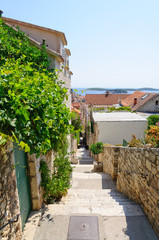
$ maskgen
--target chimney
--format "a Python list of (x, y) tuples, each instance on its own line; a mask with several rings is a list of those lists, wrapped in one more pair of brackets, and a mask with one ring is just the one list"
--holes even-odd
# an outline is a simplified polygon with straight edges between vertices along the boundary
[(137, 98), (134, 98), (134, 107), (137, 103)]
[(105, 95), (105, 97), (108, 97), (109, 93), (109, 91), (107, 91)]
[(46, 39), (44, 37), (42, 40), (42, 45), (44, 45), (45, 47)]
[(0, 19), (2, 17), (3, 11), (0, 10)]

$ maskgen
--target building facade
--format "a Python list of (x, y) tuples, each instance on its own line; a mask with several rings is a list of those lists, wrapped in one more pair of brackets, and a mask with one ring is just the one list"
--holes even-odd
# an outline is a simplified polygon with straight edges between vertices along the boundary
[(29, 39), (31, 44), (35, 45), (36, 47), (41, 48), (42, 45), (45, 45), (50, 63), (50, 68), (55, 69), (57, 69), (58, 79), (62, 81), (64, 85), (62, 85), (68, 89), (68, 99), (66, 103), (69, 108), (71, 108), (71, 77), (72, 73), (69, 68), (69, 58), (71, 54), (70, 50), (64, 47), (67, 45), (67, 40), (65, 34), (62, 32), (54, 30), (49, 28), (43, 27), (28, 23), (4, 17), (2, 17), (2, 18), (6, 24), (15, 29), (17, 29), (17, 27), (26, 34)]

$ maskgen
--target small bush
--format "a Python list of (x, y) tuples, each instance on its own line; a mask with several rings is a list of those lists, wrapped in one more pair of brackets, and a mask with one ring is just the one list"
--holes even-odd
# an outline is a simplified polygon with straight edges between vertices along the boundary
[(54, 162), (54, 171), (51, 177), (50, 174), (50, 170), (49, 170), (46, 162), (45, 161), (41, 161), (40, 165), (41, 177), (42, 178), (41, 185), (44, 189), (44, 199), (46, 202), (50, 202), (52, 200), (58, 201), (61, 197), (66, 195), (67, 191), (70, 186), (70, 175), (72, 171), (72, 167), (71, 167), (69, 159), (67, 157), (63, 158), (61, 157), (57, 157)]
[(157, 125), (155, 124), (159, 122), (159, 115), (152, 115), (147, 118), (148, 122), (148, 128), (150, 128), (150, 126), (155, 125)]
[(102, 142), (97, 142), (96, 144), (92, 144), (90, 148), (91, 152), (94, 154), (98, 154), (102, 152), (104, 147)]
[(108, 112), (121, 111), (127, 111), (132, 112), (131, 108), (128, 106), (129, 107), (122, 106), (117, 108), (114, 106), (112, 107), (108, 107)]
[(147, 133), (146, 137), (147, 143), (151, 144), (153, 148), (154, 147), (155, 147), (159, 148), (159, 126), (150, 126), (150, 129), (146, 131), (146, 135)]

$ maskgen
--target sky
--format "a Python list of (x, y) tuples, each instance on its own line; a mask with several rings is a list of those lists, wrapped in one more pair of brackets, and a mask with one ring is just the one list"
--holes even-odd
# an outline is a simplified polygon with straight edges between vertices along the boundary
[(70, 65), (70, 69), (73, 73), (72, 80), (72, 88), (85, 88), (90, 87), (113, 88), (133, 88), (148, 87), (159, 88), (159, 0), (79, 0), (29, 0), (25, 1), (19, 0), (0, 0), (0, 8), (3, 12), (3, 16), (27, 22), (61, 31), (65, 33), (68, 43), (67, 48), (71, 50)]

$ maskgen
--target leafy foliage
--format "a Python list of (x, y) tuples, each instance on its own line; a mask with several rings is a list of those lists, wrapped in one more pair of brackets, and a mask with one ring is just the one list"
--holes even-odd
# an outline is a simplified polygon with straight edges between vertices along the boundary
[(29, 41), (23, 33), (18, 30), (16, 31), (5, 25), (0, 19), (0, 54), (1, 58), (0, 65), (0, 130), (3, 134), (12, 135), (13, 131), (18, 140), (27, 143), (30, 148), (30, 152), (38, 154), (45, 153), (51, 149), (58, 150), (58, 146), (62, 138), (68, 134), (69, 128), (70, 113), (64, 102), (67, 93), (67, 89), (63, 88), (60, 84), (56, 84), (57, 76), (53, 71), (48, 69), (49, 62), (44, 47), (40, 50), (35, 47), (29, 45)]
[(151, 125), (156, 125), (157, 122), (159, 122), (159, 115), (152, 115), (147, 118), (148, 122), (148, 127), (149, 129)]
[(78, 114), (74, 111), (73, 110), (71, 114), (71, 118), (72, 132), (73, 136), (77, 138), (78, 137), (80, 132), (81, 132), (82, 128), (82, 122), (79, 114)]
[(39, 70), (46, 68), (49, 66), (49, 62), (46, 51), (45, 50), (45, 46), (42, 46), (42, 50), (41, 51), (35, 47), (31, 45), (29, 40), (25, 35), (23, 32), (19, 31), (18, 27), (15, 31), (14, 29), (8, 26), (0, 19), (0, 63), (1, 67), (5, 63), (6, 59), (11, 59), (20, 60), (22, 64), (23, 63), (27, 64), (28, 63), (32, 63), (33, 67)]
[(131, 112), (132, 111), (130, 107), (129, 106), (127, 107), (124, 106), (116, 108), (115, 106), (111, 107), (108, 107), (109, 112), (118, 111), (127, 111)]
[(101, 112), (105, 110), (105, 108), (103, 107), (94, 107), (93, 110), (95, 112)]
[(71, 167), (70, 162), (68, 158), (68, 156), (66, 156), (67, 146), (67, 142), (66, 140), (62, 142), (61, 150), (58, 152), (58, 156), (55, 158), (54, 163), (54, 171), (52, 175), (53, 176), (50, 176), (50, 172), (47, 165), (45, 161), (41, 161), (40, 168), (42, 179), (42, 183), (41, 183), (43, 187), (45, 192), (44, 195), (45, 200), (48, 202), (51, 200), (58, 200), (67, 193), (67, 190), (70, 186), (70, 175), (72, 171), (73, 168)]
[(101, 142), (97, 142), (96, 144), (92, 144), (90, 148), (91, 152), (94, 154), (98, 154), (102, 152), (104, 148), (103, 143)]
[(151, 144), (153, 146), (151, 147), (155, 147), (159, 148), (159, 126), (155, 125), (157, 126), (152, 126), (154, 125), (150, 126), (149, 130), (146, 131), (146, 137), (147, 143)]
[[(0, 148), (1, 148), (8, 142), (13, 143), (11, 142), (15, 142), (20, 148), (20, 149), (25, 151), (26, 152), (30, 152), (30, 147), (27, 145), (29, 144), (27, 144), (22, 141), (19, 142), (17, 138), (15, 137), (14, 132), (12, 136), (6, 135), (2, 133), (0, 133)], [(13, 146), (14, 148), (14, 145)]]
[(51, 149), (53, 149), (58, 153), (54, 163), (54, 172), (51, 178), (46, 162), (41, 162), (42, 186), (44, 187), (46, 199), (54, 198), (58, 198), (65, 194), (69, 186), (69, 177), (72, 170), (70, 162), (67, 153), (68, 146), (67, 142), (67, 138), (70, 128), (69, 122), (71, 118), (70, 111), (66, 106), (65, 101), (67, 97), (67, 89), (63, 87), (62, 83), (58, 81), (58, 77), (53, 69), (49, 69), (49, 62), (46, 51), (45, 46), (42, 46), (40, 50), (31, 45), (28, 38), (21, 31), (13, 29), (8, 26), (0, 19), (0, 131), (1, 133), (0, 144), (4, 145), (8, 139), (5, 135), (10, 135), (9, 139), (13, 140), (26, 151), (30, 150), (30, 154), (34, 153), (38, 155), (41, 153), (45, 154), (47, 152)]

